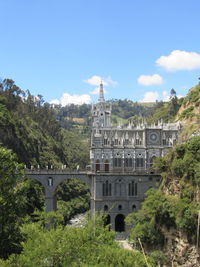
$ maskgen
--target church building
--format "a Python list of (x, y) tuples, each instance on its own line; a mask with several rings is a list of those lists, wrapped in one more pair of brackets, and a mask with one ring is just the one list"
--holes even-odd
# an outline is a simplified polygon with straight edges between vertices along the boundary
[(131, 212), (136, 211), (139, 207), (142, 200), (144, 199), (145, 193), (150, 187), (154, 187), (160, 182), (160, 176), (153, 173), (152, 165), (155, 158), (164, 156), (170, 147), (172, 147), (176, 144), (180, 127), (180, 123), (164, 123), (161, 121), (155, 125), (148, 125), (144, 122), (136, 126), (130, 123), (128, 126), (123, 126), (113, 127), (111, 119), (112, 111), (112, 107), (111, 103), (106, 102), (104, 98), (104, 92), (103, 85), (101, 82), (98, 103), (92, 106), (92, 120), (91, 143), (90, 156), (92, 172), (95, 174), (95, 180), (93, 185), (94, 189), (91, 199), (91, 207), (92, 213), (105, 210), (108, 214), (108, 223), (111, 223), (112, 229), (118, 232), (126, 231), (126, 227), (124, 221), (125, 217)]

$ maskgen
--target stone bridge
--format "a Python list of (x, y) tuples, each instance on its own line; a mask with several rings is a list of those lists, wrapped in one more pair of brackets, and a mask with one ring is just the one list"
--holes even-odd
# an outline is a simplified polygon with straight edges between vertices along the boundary
[(54, 170), (26, 170), (26, 177), (32, 179), (36, 180), (41, 183), (44, 188), (45, 192), (45, 198), (46, 210), (47, 212), (56, 210), (57, 205), (56, 202), (56, 189), (59, 184), (68, 179), (79, 179), (83, 182), (91, 189), (91, 185), (92, 181), (90, 173), (86, 172), (65, 172), (64, 170), (60, 171)]

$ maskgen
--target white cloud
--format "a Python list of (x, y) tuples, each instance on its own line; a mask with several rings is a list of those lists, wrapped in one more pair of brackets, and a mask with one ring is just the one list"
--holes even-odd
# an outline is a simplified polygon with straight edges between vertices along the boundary
[(61, 102), (57, 99), (54, 99), (50, 101), (50, 105), (51, 104), (59, 105), (60, 103)]
[(144, 95), (143, 101), (142, 99), (140, 102), (154, 102), (159, 99), (159, 95), (158, 92), (146, 92)]
[(85, 104), (89, 104), (91, 103), (91, 99), (90, 95), (86, 94), (80, 95), (71, 95), (67, 93), (64, 93), (60, 99), (61, 100), (55, 99), (50, 102), (50, 104), (58, 104), (56, 105), (60, 104), (61, 106), (65, 106), (71, 104), (80, 105)]
[(184, 70), (189, 70), (196, 69), (200, 68), (200, 54), (199, 54), (195, 52), (190, 52), (178, 50), (174, 50), (167, 56), (162, 56), (156, 60), (157, 65), (158, 65), (165, 68), (165, 69), (169, 71)]
[[(140, 101), (138, 102), (156, 102), (156, 100), (166, 102), (170, 101), (170, 93), (164, 90), (160, 93), (159, 93), (155, 91), (156, 92), (150, 92), (152, 91), (147, 92), (144, 94), (144, 98)], [(178, 95), (177, 94), (177, 98), (180, 98), (184, 96)]]
[(113, 81), (111, 77), (111, 76), (106, 77), (108, 78), (102, 79), (104, 80), (108, 83), (107, 84), (113, 87), (114, 87), (118, 85), (118, 82), (117, 81)]
[(153, 85), (158, 85), (163, 83), (164, 82), (163, 78), (159, 75), (157, 74), (153, 74), (155, 75), (140, 75), (138, 78), (138, 83), (142, 85), (148, 86)]
[(164, 102), (168, 102), (170, 99), (170, 95), (167, 91), (163, 91), (162, 94), (162, 99)]
[(94, 75), (92, 77), (86, 80), (83, 81), (91, 85), (98, 86), (99, 86), (101, 82), (102, 82), (104, 86), (111, 86), (113, 87), (117, 85), (118, 84), (117, 82), (112, 80), (111, 76), (105, 77), (105, 78), (100, 76)]

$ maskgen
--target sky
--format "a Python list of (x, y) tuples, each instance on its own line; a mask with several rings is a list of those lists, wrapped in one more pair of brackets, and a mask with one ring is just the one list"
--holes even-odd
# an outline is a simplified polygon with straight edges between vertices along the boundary
[(23, 90), (29, 90), (34, 95), (41, 94), (46, 101), (63, 105), (71, 103), (79, 104), (86, 103), (93, 103), (97, 102), (99, 83), (103, 81), (106, 99), (127, 99), (146, 102), (160, 100), (167, 100), (171, 89), (174, 88), (178, 96), (185, 96), (190, 88), (196, 85), (200, 76), (200, 21), (199, 17), (200, 7), (200, 0), (99, 0), (0, 0), (0, 79), (11, 78)]

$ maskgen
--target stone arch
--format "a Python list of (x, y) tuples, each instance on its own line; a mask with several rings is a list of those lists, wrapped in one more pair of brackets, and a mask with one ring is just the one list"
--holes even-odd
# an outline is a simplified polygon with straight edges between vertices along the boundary
[(41, 183), (45, 190), (45, 198), (46, 212), (55, 211), (57, 207), (56, 194), (56, 190), (58, 186), (66, 180), (73, 179), (78, 179), (82, 181), (82, 182), (90, 187), (91, 186), (91, 182), (89, 177), (87, 174), (75, 173), (59, 173), (42, 171), (40, 172), (35, 172), (31, 171), (26, 173), (26, 177), (37, 181)]
[(124, 232), (125, 230), (125, 216), (122, 214), (118, 214), (117, 216), (116, 214), (115, 221), (115, 231), (118, 232)]

